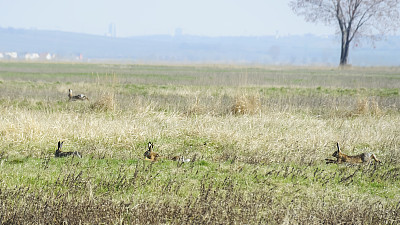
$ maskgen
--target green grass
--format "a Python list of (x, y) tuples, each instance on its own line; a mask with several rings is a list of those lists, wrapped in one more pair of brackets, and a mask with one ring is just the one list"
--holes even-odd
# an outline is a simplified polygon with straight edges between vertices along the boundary
[[(337, 224), (341, 223), (360, 224), (392, 223), (399, 220), (400, 132), (399, 68), (353, 68), (346, 70), (330, 68), (275, 67), (222, 65), (151, 65), (0, 62), (0, 185), (0, 222), (14, 224), (29, 221), (33, 223), (82, 223), (187, 224), (226, 223), (271, 224), (294, 223)], [(373, 152), (385, 163), (377, 165), (325, 165), (325, 158), (331, 158), (336, 142), (340, 143), (344, 152), (351, 155), (363, 152)], [(53, 158), (58, 140), (64, 141), (63, 151), (80, 151), (84, 158)], [(143, 155), (148, 141), (154, 142), (155, 151), (165, 158), (155, 163), (144, 162)], [(89, 96), (90, 101), (68, 102), (67, 92), (69, 88)], [(192, 160), (188, 163), (180, 163), (167, 159), (178, 154)], [(234, 111), (240, 105), (242, 113)]]

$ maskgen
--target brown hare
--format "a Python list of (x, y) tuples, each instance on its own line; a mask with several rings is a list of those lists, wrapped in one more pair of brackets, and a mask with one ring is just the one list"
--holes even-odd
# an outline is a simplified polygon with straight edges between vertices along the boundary
[(337, 151), (336, 151), (331, 155), (336, 158), (336, 160), (328, 159), (324, 159), (326, 160), (326, 164), (333, 163), (341, 164), (342, 163), (349, 163), (353, 164), (362, 163), (371, 163), (372, 161), (371, 162), (372, 159), (376, 162), (380, 163), (381, 161), (377, 159), (375, 155), (371, 153), (362, 153), (358, 155), (352, 156), (347, 155), (341, 152), (339, 144), (337, 142)]
[(146, 160), (153, 162), (157, 161), (162, 158), (169, 159), (175, 161), (181, 162), (183, 163), (190, 162), (191, 160), (191, 159), (183, 157), (183, 156), (164, 157), (163, 157), (158, 154), (159, 153), (153, 152), (153, 149), (154, 147), (152, 142), (149, 142), (148, 145), (148, 149), (144, 154), (145, 161)]
[(154, 147), (152, 142), (149, 142), (148, 145), (148, 149), (144, 154), (145, 160), (147, 160), (153, 162), (157, 161), (159, 158), (159, 154), (154, 152), (153, 151), (153, 147)]
[(55, 153), (55, 157), (63, 157), (72, 156), (76, 156), (80, 158), (82, 158), (82, 157), (81, 153), (76, 151), (74, 152), (65, 152), (61, 151), (61, 149), (63, 144), (64, 143), (59, 141), (58, 143), (58, 147)]
[(86, 96), (82, 94), (79, 94), (74, 96), (72, 95), (72, 91), (73, 90), (69, 89), (69, 93), (68, 96), (70, 101), (83, 100), (81, 101), (86, 100), (90, 101), (88, 100), (90, 99)]

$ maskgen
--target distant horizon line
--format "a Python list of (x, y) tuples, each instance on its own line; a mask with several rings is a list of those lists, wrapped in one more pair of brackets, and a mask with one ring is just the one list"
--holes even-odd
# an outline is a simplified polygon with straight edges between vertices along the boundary
[[(127, 36), (120, 36), (116, 35), (115, 37), (111, 36), (108, 36), (107, 33), (103, 34), (104, 35), (99, 34), (95, 34), (75, 31), (68, 31), (52, 29), (42, 29), (34, 27), (29, 28), (13, 27), (6, 27), (0, 26), (0, 29), (8, 30), (31, 31), (42, 31), (59, 32), (77, 34), (81, 34), (93, 36), (113, 38), (122, 38), (120, 39), (129, 38), (139, 37), (156, 36), (163, 36), (178, 37), (182, 36), (203, 37), (213, 38), (226, 37), (278, 37), (301, 36), (305, 36), (328, 37), (334, 37), (338, 35), (339, 34), (317, 34), (313, 33), (295, 34), (275, 34), (255, 35), (213, 35), (191, 34), (187, 34), (183, 33), (177, 34), (166, 34), (168, 33), (161, 34), (163, 33), (155, 34), (146, 34)], [(389, 36), (400, 36), (400, 35), (386, 35)]]

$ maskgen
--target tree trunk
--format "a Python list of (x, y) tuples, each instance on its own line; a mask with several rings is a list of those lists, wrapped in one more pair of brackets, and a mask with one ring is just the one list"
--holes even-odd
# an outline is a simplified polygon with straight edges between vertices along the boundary
[(348, 62), (348, 57), (350, 42), (348, 35), (347, 29), (346, 31), (342, 31), (342, 38), (340, 62), (340, 66), (346, 66)]

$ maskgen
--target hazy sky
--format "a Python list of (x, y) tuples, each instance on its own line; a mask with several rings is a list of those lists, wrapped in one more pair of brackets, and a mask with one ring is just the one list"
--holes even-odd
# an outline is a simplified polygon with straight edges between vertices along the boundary
[(314, 34), (335, 34), (335, 27), (329, 27), (319, 24), (306, 23), (303, 18), (294, 15), (288, 5), (289, 0), (0, 0), (0, 27), (28, 28), (77, 32), (100, 35), (105, 35), (108, 31), (110, 23), (116, 24), (116, 36), (121, 37), (156, 34), (173, 34), (177, 28), (181, 29), (183, 34), (211, 36), (251, 36), (274, 35), (278, 32), (280, 35), (313, 33)]

